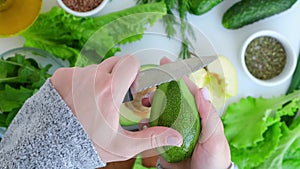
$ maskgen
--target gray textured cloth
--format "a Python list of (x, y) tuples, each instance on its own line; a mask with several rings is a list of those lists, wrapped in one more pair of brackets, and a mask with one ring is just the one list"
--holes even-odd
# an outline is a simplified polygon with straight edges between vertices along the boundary
[(35, 95), (28, 99), (13, 121), (5, 134), (4, 138), (0, 144), (0, 168), (7, 168), (11, 169), (16, 168), (94, 168), (105, 166), (105, 163), (101, 161), (91, 141), (79, 122), (51, 84), (49, 79)]

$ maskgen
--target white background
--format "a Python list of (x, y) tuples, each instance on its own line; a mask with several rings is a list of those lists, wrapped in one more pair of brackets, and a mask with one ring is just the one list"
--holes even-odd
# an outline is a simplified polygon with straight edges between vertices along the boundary
[[(243, 71), (240, 62), (240, 51), (243, 43), (247, 37), (256, 32), (262, 30), (273, 30), (285, 36), (291, 44), (297, 55), (299, 54), (300, 40), (300, 0), (290, 9), (282, 13), (260, 21), (237, 30), (229, 30), (224, 28), (221, 23), (223, 14), (230, 6), (234, 4), (238, 0), (225, 0), (216, 7), (204, 15), (199, 16), (189, 15), (188, 18), (189, 22), (201, 30), (213, 44), (218, 54), (225, 56), (231, 61), (237, 70), (239, 83), (239, 91), (237, 96), (229, 101), (230, 102), (249, 95), (257, 97), (260, 96), (267, 97), (276, 96), (285, 93), (286, 90), (290, 82), (290, 80), (281, 85), (272, 87), (267, 87), (256, 84), (249, 79)], [(131, 0), (111, 0), (100, 14), (100, 15), (124, 9), (135, 5), (135, 1)], [(9, 38), (0, 38), (0, 53), (8, 50), (9, 49), (22, 46), (24, 40), (20, 37), (13, 37)], [(53, 6), (57, 6), (56, 0), (44, 0), (42, 13), (48, 10)]]

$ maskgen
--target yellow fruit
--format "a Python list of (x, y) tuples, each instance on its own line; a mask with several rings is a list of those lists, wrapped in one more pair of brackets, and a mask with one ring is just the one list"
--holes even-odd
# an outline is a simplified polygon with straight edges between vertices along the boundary
[(228, 59), (223, 56), (219, 56), (218, 59), (207, 66), (206, 69), (201, 69), (191, 74), (189, 77), (197, 86), (201, 88), (204, 87), (208, 88), (210, 95), (212, 103), (216, 109), (220, 109), (223, 108), (227, 99), (236, 95), (238, 91), (238, 80), (236, 71), (233, 65)]
[(226, 88), (225, 87), (226, 94), (230, 97), (236, 96), (238, 92), (238, 79), (236, 70), (234, 66), (227, 58), (223, 56), (219, 56), (217, 60), (207, 66), (207, 68), (208, 72), (212, 72), (217, 74), (222, 78), (225, 80)]

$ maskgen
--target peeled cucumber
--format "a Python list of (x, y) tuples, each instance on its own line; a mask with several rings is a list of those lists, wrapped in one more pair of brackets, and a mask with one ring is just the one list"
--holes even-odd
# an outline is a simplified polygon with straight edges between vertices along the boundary
[(150, 116), (150, 126), (163, 126), (170, 127), (178, 131), (183, 137), (183, 142), (182, 147), (168, 146), (157, 148), (158, 151), (164, 159), (168, 162), (178, 162), (190, 157), (192, 154), (200, 133), (200, 118), (194, 98), (183, 80), (173, 81), (162, 84), (158, 86), (153, 97)]

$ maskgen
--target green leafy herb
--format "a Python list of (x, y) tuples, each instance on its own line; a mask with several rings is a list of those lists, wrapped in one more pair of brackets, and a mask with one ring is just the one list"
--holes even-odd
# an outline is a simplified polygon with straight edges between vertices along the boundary
[(35, 91), (39, 89), (50, 76), (51, 75), (47, 73), (51, 65), (48, 65), (41, 69), (38, 64), (35, 60), (27, 58), (19, 53), (14, 56), (7, 59), (0, 58), (0, 72), (1, 70), (0, 77), (0, 127), (8, 127), (10, 123), (18, 111), (27, 99), (35, 93)]
[[(233, 146), (230, 146), (231, 151), (232, 155), (232, 161), (233, 161), (238, 164), (239, 168), (246, 169), (251, 169), (257, 166), (263, 162), (273, 153), (278, 145), (281, 135), (282, 137), (280, 126), (282, 125), (279, 123), (275, 123), (275, 124), (269, 127), (268, 127), (267, 131), (263, 134), (264, 138), (265, 139), (259, 142), (255, 146), (246, 148), (237, 148)], [(253, 155), (256, 154), (258, 155)]]
[[(111, 30), (106, 29), (101, 36), (97, 36), (97, 40), (92, 48), (99, 48), (110, 49), (105, 54), (107, 56), (100, 56), (100, 60), (111, 56), (120, 49), (118, 47), (113, 45), (117, 45), (140, 40), (148, 24), (153, 24), (158, 19), (166, 14), (166, 6), (162, 3), (152, 3), (154, 4), (141, 5), (120, 11), (101, 16), (87, 18), (77, 17), (67, 13), (62, 9), (54, 7), (48, 12), (40, 15), (33, 25), (29, 29), (22, 33), (22, 35), (25, 39), (25, 46), (40, 48), (60, 58), (68, 59), (72, 66), (75, 65), (82, 49), (86, 43), (94, 33), (100, 30), (105, 26), (111, 23), (127, 16), (131, 16), (124, 22), (120, 21), (118, 26), (112, 27)], [(78, 62), (82, 66), (84, 57), (80, 57)], [(143, 14), (143, 18), (137, 14)], [(126, 37), (124, 35), (132, 35)], [(96, 53), (100, 50), (96, 51)]]
[[(163, 22), (165, 27), (165, 31), (169, 37), (175, 36), (176, 32), (175, 26), (179, 26), (182, 42), (181, 51), (178, 57), (183, 59), (191, 57), (191, 53), (189, 51), (189, 47), (191, 46), (190, 41), (187, 35), (188, 34), (190, 34), (193, 39), (194, 37), (194, 33), (192, 29), (191, 28), (190, 24), (188, 24), (187, 15), (189, 13), (197, 15), (200, 15), (206, 13), (220, 3), (223, 0), (167, 0), (138, 0), (136, 4), (146, 4), (158, 2), (164, 2), (167, 8), (167, 13), (168, 15), (163, 16)], [(179, 18), (179, 22), (176, 18), (178, 14)]]
[(300, 138), (298, 138), (290, 147), (286, 153), (285, 154), (283, 162), (283, 168), (288, 169), (286, 168), (294, 169), (300, 166), (300, 160), (299, 162), (300, 154)]
[[(288, 128), (283, 122), (282, 129), (282, 134), (283, 134), (275, 151), (261, 164), (256, 168), (261, 169), (271, 169), (269, 168), (276, 169), (282, 169), (285, 162), (284, 158), (286, 153), (288, 153), (289, 149), (292, 148), (296, 148), (295, 152), (299, 149), (299, 145), (298, 143), (298, 147), (293, 147), (293, 142), (294, 144), (296, 140), (300, 138), (300, 130), (299, 119), (298, 119), (294, 121), (296, 123), (294, 123), (296, 127), (294, 128)], [(299, 160), (300, 156), (296, 154), (293, 155), (297, 155), (293, 157), (297, 159), (297, 160), (290, 161), (288, 167), (288, 164), (286, 163), (285, 167), (292, 169), (289, 166), (294, 165), (298, 163), (299, 165)], [(298, 165), (296, 168), (300, 166)], [(285, 160), (288, 160), (288, 156), (287, 159)]]
[[(267, 129), (271, 125), (281, 120), (280, 116), (287, 115), (293, 115), (293, 113), (289, 110), (299, 106), (294, 103), (300, 99), (300, 90), (288, 95), (284, 95), (280, 97), (268, 98), (257, 98), (249, 97), (241, 99), (240, 102), (229, 105), (227, 109), (223, 118), (225, 128), (226, 128), (225, 132), (229, 142), (235, 147), (241, 148), (254, 146), (258, 142), (264, 140), (263, 134)], [(282, 108), (286, 103), (290, 104)], [(248, 125), (247, 121), (254, 122), (249, 124)]]
[[(166, 5), (167, 9), (167, 13), (168, 15), (163, 16), (163, 22), (165, 26), (165, 31), (169, 38), (170, 37), (174, 36), (176, 33), (175, 25), (180, 26), (180, 31), (182, 38), (182, 47), (181, 51), (179, 55), (179, 58), (185, 59), (190, 57), (189, 49), (189, 41), (186, 35), (187, 31), (187, 28), (188, 24), (186, 24), (187, 19), (186, 16), (189, 11), (188, 12), (189, 7), (189, 3), (188, 0), (138, 0), (136, 4), (149, 4), (157, 2), (162, 2)], [(180, 20), (178, 21), (175, 16), (174, 11), (175, 8), (179, 14), (179, 16)]]
[(300, 118), (294, 118), (289, 126), (284, 122), (283, 117), (288, 116), (294, 116), (296, 110), (300, 108), (300, 90), (298, 90), (286, 95), (270, 98), (257, 98), (249, 97), (241, 99), (239, 102), (228, 105), (227, 109), (222, 119), (223, 120), (225, 133), (231, 148), (231, 153), (233, 161), (241, 168), (250, 169), (254, 168), (265, 169), (270, 168), (274, 169), (289, 168), (298, 164), (299, 163), (292, 159), (299, 159), (300, 157), (299, 149), (300, 145)]

